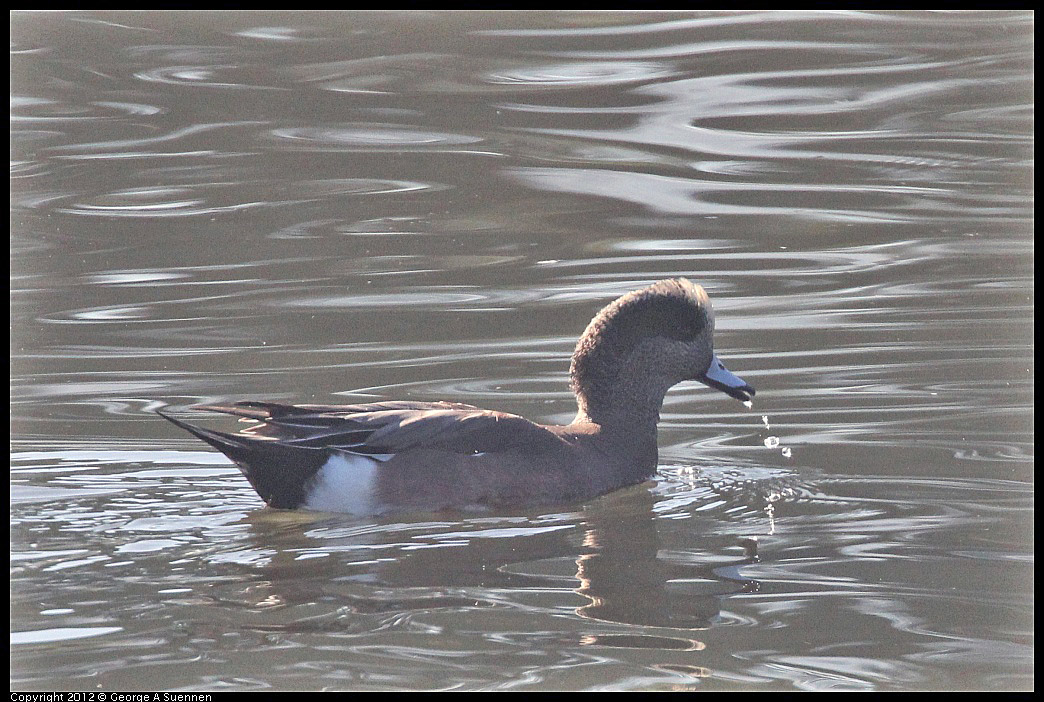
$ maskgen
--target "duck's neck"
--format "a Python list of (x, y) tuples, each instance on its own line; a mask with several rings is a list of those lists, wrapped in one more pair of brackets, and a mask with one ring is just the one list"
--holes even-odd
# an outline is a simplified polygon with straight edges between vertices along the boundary
[(635, 437), (648, 437), (655, 441), (656, 429), (665, 395), (673, 384), (662, 378), (651, 378), (621, 373), (608, 392), (594, 393), (578, 393), (578, 413), (574, 422), (591, 422), (613, 432)]

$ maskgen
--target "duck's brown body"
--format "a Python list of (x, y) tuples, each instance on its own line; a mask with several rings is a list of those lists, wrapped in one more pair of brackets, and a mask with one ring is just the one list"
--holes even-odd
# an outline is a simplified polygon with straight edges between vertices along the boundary
[(234, 460), (266, 503), (274, 507), (370, 513), (566, 503), (587, 499), (651, 477), (657, 465), (656, 426), (666, 390), (682, 380), (700, 380), (742, 400), (751, 397), (755, 390), (723, 368), (712, 350), (713, 314), (703, 289), (685, 280), (669, 280), (626, 295), (604, 308), (588, 326), (574, 353), (571, 376), (580, 411), (570, 425), (544, 426), (516, 416), (453, 403), (388, 402), (359, 405), (284, 405), (254, 401), (203, 408), (259, 421), (238, 435), (208, 430), (162, 415), (212, 445)]

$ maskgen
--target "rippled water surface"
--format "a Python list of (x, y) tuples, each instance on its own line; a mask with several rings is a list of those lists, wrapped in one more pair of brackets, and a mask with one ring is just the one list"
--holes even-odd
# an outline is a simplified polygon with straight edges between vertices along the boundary
[[(1033, 683), (1033, 15), (1022, 13), (427, 14), (106, 13), (12, 14), (12, 228), (11, 685), (13, 689), (419, 689), (1030, 689)], [(268, 510), (231, 463), (154, 415), (153, 409), (241, 399), (331, 403), (373, 399), (454, 400), (563, 423), (576, 411), (566, 380), (571, 347), (595, 310), (619, 294), (679, 274), (704, 284), (716, 302), (718, 354), (759, 392), (752, 410), (694, 383), (670, 392), (660, 422), (660, 468), (654, 480), (590, 502), (528, 512), (423, 514), (377, 519)]]

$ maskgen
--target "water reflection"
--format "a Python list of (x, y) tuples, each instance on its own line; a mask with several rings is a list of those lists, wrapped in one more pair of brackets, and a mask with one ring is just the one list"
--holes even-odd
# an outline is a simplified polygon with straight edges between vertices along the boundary
[[(436, 608), (468, 607), (559, 608), (554, 602), (570, 591), (583, 598), (573, 611), (583, 618), (670, 630), (707, 628), (718, 618), (723, 596), (759, 591), (757, 582), (739, 575), (740, 567), (757, 561), (757, 539), (709, 539), (707, 554), (724, 549), (704, 562), (692, 552), (676, 561), (664, 555), (653, 510), (655, 501), (647, 488), (640, 487), (586, 506), (581, 513), (478, 517), (458, 521), (427, 521), (354, 524), (342, 517), (257, 511), (247, 518), (248, 539), (209, 557), (216, 562), (256, 567), (264, 582), (244, 593), (249, 608), (301, 607), (320, 602), (338, 603), (338, 608), (305, 625), (295, 622), (291, 631), (336, 631), (351, 624), (354, 615), (388, 612), (424, 612)], [(589, 633), (583, 645), (619, 645), (610, 634)], [(660, 632), (651, 640), (674, 639), (670, 632)]]
[[(757, 540), (742, 540), (743, 556), (727, 566), (719, 556), (707, 562), (675, 562), (663, 556), (654, 515), (653, 496), (646, 490), (631, 490), (623, 499), (599, 502), (585, 511), (582, 545), (586, 550), (577, 557), (578, 593), (590, 599), (590, 603), (577, 609), (577, 614), (597, 619), (646, 626), (692, 629), (707, 628), (719, 616), (722, 596), (742, 592), (756, 591), (759, 587), (755, 581), (734, 578), (738, 566), (757, 561)], [(606, 644), (606, 639), (598, 637), (599, 644)]]

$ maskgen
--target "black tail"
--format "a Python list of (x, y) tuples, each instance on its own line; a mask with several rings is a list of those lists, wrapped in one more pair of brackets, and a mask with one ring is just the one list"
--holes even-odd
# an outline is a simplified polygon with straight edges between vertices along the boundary
[(266, 439), (205, 429), (190, 424), (157, 410), (157, 414), (217, 449), (235, 463), (264, 501), (272, 507), (287, 509), (297, 508), (304, 502), (307, 495), (307, 485), (330, 456), (326, 450), (288, 445), (276, 440)]
[(156, 410), (157, 414), (179, 427), (191, 433), (220, 451), (232, 460), (238, 462), (246, 459), (254, 453), (250, 445), (251, 439), (227, 433), (204, 429), (187, 423), (181, 420), (177, 419), (161, 410)]

